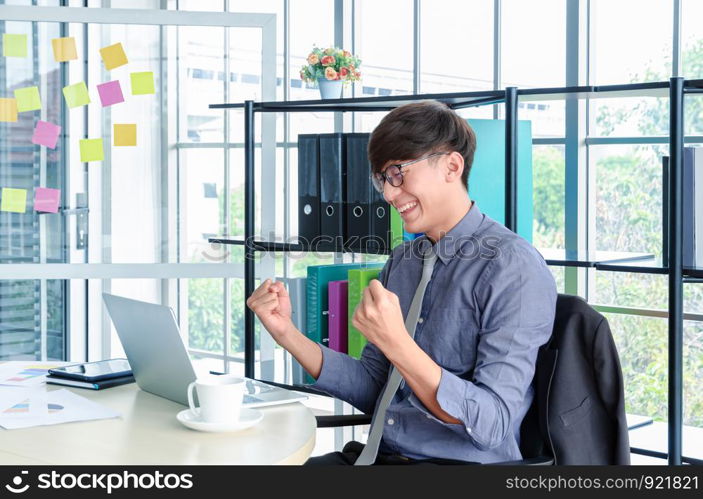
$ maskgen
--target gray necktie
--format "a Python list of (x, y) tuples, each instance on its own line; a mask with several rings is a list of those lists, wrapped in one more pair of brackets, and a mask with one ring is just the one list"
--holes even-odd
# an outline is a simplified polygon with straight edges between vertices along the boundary
[[(393, 365), (389, 377), (382, 393), (381, 399), (373, 416), (367, 443), (354, 465), (369, 465), (374, 463), (376, 458), (385, 423), (385, 416), (387, 409), (401, 382), (402, 378), (398, 370)], [(424, 254), (422, 275), (409, 309), (405, 322), (405, 326), (412, 339), (421, 310), (426, 287), (431, 278), (437, 256), (430, 246)]]

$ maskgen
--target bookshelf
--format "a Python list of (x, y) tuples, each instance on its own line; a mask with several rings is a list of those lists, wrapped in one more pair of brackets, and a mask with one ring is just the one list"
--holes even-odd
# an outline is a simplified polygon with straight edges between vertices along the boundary
[[(208, 239), (212, 243), (243, 245), (245, 254), (245, 297), (254, 291), (255, 251), (303, 251), (308, 249), (299, 244), (275, 243), (255, 240), (254, 231), (255, 198), (254, 171), (254, 122), (256, 113), (386, 111), (414, 101), (431, 99), (443, 102), (453, 109), (499, 104), (505, 104), (505, 171), (506, 175), (505, 226), (515, 231), (517, 218), (517, 127), (518, 101), (588, 99), (641, 96), (668, 97), (670, 108), (669, 151), (670, 164), (666, 196), (668, 213), (667, 236), (663, 242), (668, 254), (668, 262), (656, 261), (654, 255), (643, 253), (600, 252), (587, 252), (575, 250), (542, 250), (548, 265), (590, 267), (602, 271), (667, 274), (669, 278), (668, 317), (669, 361), (668, 378), (668, 452), (669, 464), (682, 464), (683, 392), (683, 282), (703, 282), (703, 268), (684, 269), (682, 263), (682, 182), (684, 97), (689, 94), (703, 94), (703, 80), (687, 80), (676, 76), (668, 81), (617, 85), (519, 89), (515, 87), (490, 91), (338, 99), (266, 102), (219, 103), (209, 105), (211, 109), (239, 109), (244, 111), (245, 187), (245, 240), (220, 237)], [(245, 376), (254, 377), (254, 313), (245, 307)]]

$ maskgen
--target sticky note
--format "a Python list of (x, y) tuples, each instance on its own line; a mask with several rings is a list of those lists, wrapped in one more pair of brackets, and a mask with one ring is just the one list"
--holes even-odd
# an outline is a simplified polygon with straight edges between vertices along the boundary
[(120, 42), (100, 49), (100, 53), (106, 69), (109, 70), (119, 67), (128, 63), (127, 57)]
[(63, 93), (69, 107), (70, 108), (79, 107), (90, 103), (90, 99), (85, 82), (81, 82), (67, 86), (63, 88)]
[(31, 140), (33, 144), (43, 145), (51, 149), (55, 149), (61, 130), (60, 126), (45, 121), (39, 120), (36, 126)]
[(114, 144), (116, 146), (136, 146), (136, 131), (137, 127), (136, 124), (114, 124), (113, 128)]
[(154, 94), (155, 92), (153, 72), (134, 72), (130, 74), (132, 91), (132, 95), (137, 95)]
[(18, 114), (17, 105), (16, 99), (12, 98), (0, 98), (0, 122), (16, 122), (18, 118)]
[(26, 204), (27, 192), (25, 189), (7, 188), (2, 188), (0, 195), (1, 196), (0, 205), (0, 211), (20, 213), (26, 213)]
[(105, 107), (124, 102), (124, 99), (119, 81), (116, 80), (97, 85), (98, 92), (101, 100), (102, 106)]
[(26, 87), (13, 90), (16, 99), (18, 112), (23, 112), (41, 109), (41, 103), (38, 86), (31, 87)]
[(35, 211), (45, 212), (58, 213), (58, 209), (60, 200), (60, 189), (37, 187), (35, 191), (34, 206)]
[(81, 139), (79, 143), (80, 149), (80, 162), (101, 161), (104, 159), (103, 144), (103, 138), (98, 139)]
[(71, 37), (66, 37), (62, 38), (55, 38), (51, 40), (55, 62), (63, 62), (78, 59), (77, 54), (75, 38)]
[(3, 34), (3, 56), (8, 57), (27, 57), (28, 52), (27, 49), (27, 34), (7, 34)]

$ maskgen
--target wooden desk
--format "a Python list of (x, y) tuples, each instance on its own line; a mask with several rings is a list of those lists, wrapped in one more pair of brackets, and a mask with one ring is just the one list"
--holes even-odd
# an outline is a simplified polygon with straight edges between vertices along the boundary
[(176, 414), (186, 407), (140, 390), (135, 383), (98, 391), (48, 385), (49, 390), (64, 388), (122, 413), (122, 418), (70, 423), (13, 430), (0, 430), (3, 445), (0, 454), (0, 464), (131, 465), (170, 465), (203, 464), (227, 465), (244, 464), (301, 464), (310, 456), (315, 443), (316, 422), (311, 410), (299, 403), (257, 409), (264, 413), (264, 419), (254, 427), (235, 433), (205, 433), (188, 429), (177, 421)]

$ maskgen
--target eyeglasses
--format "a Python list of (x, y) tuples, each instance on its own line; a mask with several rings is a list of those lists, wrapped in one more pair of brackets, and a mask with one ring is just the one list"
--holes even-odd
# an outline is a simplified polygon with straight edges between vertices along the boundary
[(448, 152), (437, 152), (417, 159), (400, 164), (395, 165), (391, 165), (383, 171), (385, 172), (375, 173), (371, 176), (373, 185), (379, 193), (383, 193), (385, 181), (387, 182), (392, 186), (397, 187), (402, 185), (405, 172), (401, 169), (408, 166), (437, 156), (451, 154)]

